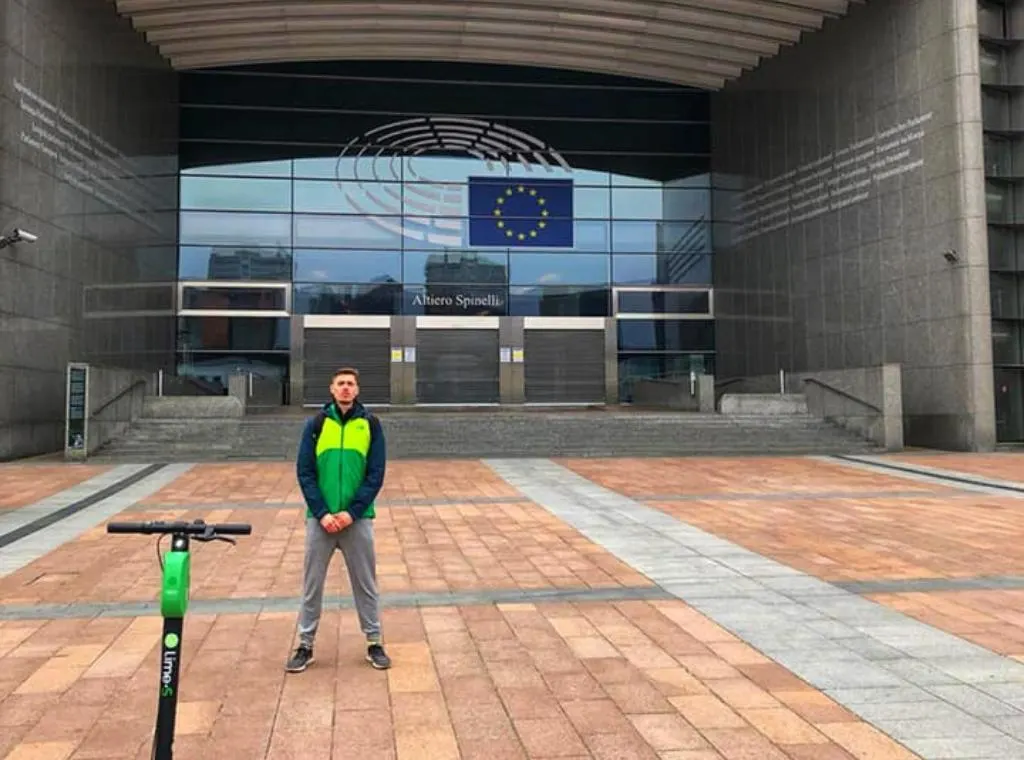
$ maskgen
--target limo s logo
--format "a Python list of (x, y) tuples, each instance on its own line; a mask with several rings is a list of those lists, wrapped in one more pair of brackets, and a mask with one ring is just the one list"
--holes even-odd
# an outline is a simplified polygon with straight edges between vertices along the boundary
[[(466, 247), (468, 205), (465, 190), (467, 181), (484, 178), (490, 181), (508, 178), (511, 185), (571, 178), (571, 168), (563, 157), (539, 139), (517, 129), (477, 119), (458, 117), (419, 117), (394, 122), (368, 131), (350, 142), (338, 158), (335, 175), (340, 189), (350, 207), (380, 228), (421, 244), (457, 248)], [(481, 162), (474, 169), (474, 177), (461, 180), (431, 178), (425, 157), (471, 157)]]

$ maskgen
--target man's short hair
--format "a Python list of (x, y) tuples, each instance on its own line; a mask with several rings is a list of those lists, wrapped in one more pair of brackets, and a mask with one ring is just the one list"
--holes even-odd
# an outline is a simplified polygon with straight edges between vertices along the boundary
[(359, 372), (355, 368), (343, 367), (334, 372), (331, 378), (332, 384), (336, 378), (343, 375), (352, 375), (358, 384), (359, 378)]

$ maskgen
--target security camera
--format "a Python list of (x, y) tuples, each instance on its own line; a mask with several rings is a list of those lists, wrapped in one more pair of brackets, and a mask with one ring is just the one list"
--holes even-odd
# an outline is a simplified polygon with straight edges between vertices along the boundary
[(11, 234), (0, 237), (0, 248), (4, 248), (15, 243), (22, 242), (33, 243), (38, 240), (38, 236), (34, 234), (15, 227)]

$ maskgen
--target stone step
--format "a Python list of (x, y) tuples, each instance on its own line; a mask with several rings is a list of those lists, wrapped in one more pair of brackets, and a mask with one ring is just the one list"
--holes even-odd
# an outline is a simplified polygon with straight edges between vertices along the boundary
[[(449, 414), (392, 412), (380, 416), (388, 441), (390, 459), (435, 458), (591, 456), (683, 456), (694, 455), (863, 453), (878, 450), (873, 444), (852, 433), (806, 414), (766, 415), (633, 412), (505, 411), (493, 412), (453, 412)], [(138, 421), (128, 433), (105, 447), (92, 458), (101, 461), (154, 461), (294, 460), (307, 414), (267, 414), (234, 419), (147, 418)]]

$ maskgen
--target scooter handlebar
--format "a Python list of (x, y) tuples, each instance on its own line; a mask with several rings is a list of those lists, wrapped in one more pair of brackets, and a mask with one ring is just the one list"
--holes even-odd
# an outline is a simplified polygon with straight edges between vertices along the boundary
[(126, 534), (176, 534), (199, 535), (250, 535), (252, 531), (252, 525), (243, 523), (222, 523), (208, 524), (201, 520), (197, 520), (193, 522), (176, 521), (116, 522), (107, 523), (107, 533)]

